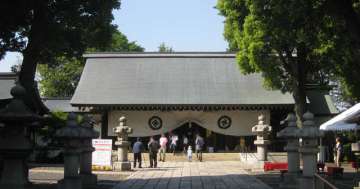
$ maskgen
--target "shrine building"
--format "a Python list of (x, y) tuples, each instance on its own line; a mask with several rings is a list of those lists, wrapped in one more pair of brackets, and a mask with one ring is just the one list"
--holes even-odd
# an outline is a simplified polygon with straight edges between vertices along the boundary
[[(70, 103), (79, 109), (88, 111), (101, 117), (99, 129), (102, 138), (114, 138), (113, 128), (117, 126), (119, 117), (123, 115), (127, 117), (127, 124), (134, 129), (130, 137), (147, 137), (172, 132), (180, 137), (187, 135), (192, 142), (197, 132), (206, 138), (206, 145), (214, 147), (218, 150), (236, 150), (247, 145), (251, 145), (254, 138), (251, 128), (257, 124), (257, 117), (261, 114), (265, 115), (266, 123), (272, 125), (274, 130), (273, 137), (281, 127), (281, 122), (294, 107), (294, 101), (291, 94), (281, 92), (277, 90), (268, 90), (263, 87), (261, 74), (253, 74), (245, 75), (240, 72), (234, 53), (208, 53), (196, 52), (184, 53), (97, 53), (84, 55), (87, 60), (81, 78)], [(337, 112), (327, 92), (310, 90), (311, 98), (308, 96), (309, 107), (312, 107), (317, 118), (325, 120)]]

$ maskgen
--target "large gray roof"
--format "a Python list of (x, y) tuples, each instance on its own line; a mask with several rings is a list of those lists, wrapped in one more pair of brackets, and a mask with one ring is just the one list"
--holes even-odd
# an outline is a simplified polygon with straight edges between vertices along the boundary
[(279, 91), (272, 91), (264, 89), (262, 85), (262, 79), (260, 74), (255, 74), (245, 75), (241, 74), (236, 63), (235, 54), (223, 53), (179, 53), (163, 54), (155, 53), (121, 54), (102, 53), (84, 55), (87, 59), (81, 78), (70, 104), (77, 106), (118, 105), (178, 105), (200, 105), (204, 104), (209, 105), (264, 105), (293, 104), (294, 102), (290, 94), (283, 94)]
[(77, 108), (70, 105), (70, 98), (65, 97), (63, 98), (42, 98), (43, 101), (46, 107), (52, 112), (60, 111), (63, 112), (82, 112)]

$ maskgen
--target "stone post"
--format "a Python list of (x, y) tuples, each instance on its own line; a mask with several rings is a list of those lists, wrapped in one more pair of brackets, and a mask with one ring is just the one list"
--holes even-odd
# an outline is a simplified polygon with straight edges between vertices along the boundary
[(324, 135), (315, 124), (313, 120), (314, 119), (314, 115), (310, 112), (306, 112), (303, 116), (304, 122), (303, 121), (303, 126), (302, 128), (298, 130), (298, 137), (302, 139), (302, 143), (299, 149), (299, 151), (301, 154), (303, 162), (303, 171), (302, 178), (300, 178), (300, 188), (303, 189), (308, 189), (313, 187), (314, 183), (314, 175), (317, 169), (317, 154), (319, 150), (318, 143), (318, 138), (323, 136)]
[(128, 126), (126, 126), (126, 118), (122, 115), (119, 119), (119, 126), (118, 126), (113, 130), (114, 132), (117, 136), (117, 140), (114, 144), (118, 147), (117, 150), (117, 160), (114, 164), (114, 170), (119, 171), (130, 170), (131, 168), (131, 164), (128, 160), (128, 148), (129, 146), (128, 135), (132, 133), (132, 129)]
[(293, 113), (289, 113), (286, 119), (287, 123), (287, 127), (277, 133), (277, 137), (286, 139), (287, 140), (287, 144), (284, 149), (287, 153), (288, 171), (284, 176), (284, 181), (280, 184), (280, 188), (297, 188), (298, 186), (297, 179), (299, 175), (300, 171), (300, 164), (299, 151), (298, 153), (299, 147), (299, 140), (297, 136), (297, 130), (298, 130), (296, 122), (296, 117)]
[(80, 175), (82, 182), (82, 186), (86, 187), (97, 184), (97, 175), (93, 174), (92, 171), (92, 153), (95, 149), (92, 146), (92, 139), (97, 138), (99, 137), (99, 133), (93, 129), (94, 121), (94, 120), (87, 115), (83, 115), (83, 122), (81, 126), (86, 129), (87, 135), (91, 138), (85, 138), (82, 142), (82, 152), (80, 158)]
[(24, 103), (23, 99), (26, 95), (26, 90), (19, 84), (12, 88), (10, 92), (13, 98), (9, 104), (4, 109), (0, 110), (0, 123), (3, 123), (3, 127), (0, 132), (0, 155), (4, 166), (1, 175), (0, 184), (0, 188), (9, 189), (23, 189), (29, 184), (28, 177), (28, 173), (27, 158), (30, 154), (33, 148), (33, 146), (27, 135), (28, 129), (35, 122), (43, 120), (43, 118), (33, 113)]
[(68, 116), (67, 126), (60, 129), (56, 131), (56, 137), (63, 141), (64, 143), (64, 178), (58, 182), (58, 189), (82, 189), (82, 184), (81, 179), (79, 174), (80, 162), (80, 155), (82, 152), (82, 141), (91, 137), (85, 128), (79, 126), (77, 122), (77, 115), (71, 112)]
[(271, 144), (270, 143), (270, 140), (269, 142), (268, 137), (272, 129), (273, 128), (269, 125), (264, 124), (265, 117), (262, 113), (259, 117), (258, 115), (258, 125), (256, 125), (253, 127), (252, 128), (252, 132), (256, 133), (257, 137), (257, 138), (254, 142), (254, 143), (257, 147), (257, 157), (259, 161), (267, 161), (267, 145)]

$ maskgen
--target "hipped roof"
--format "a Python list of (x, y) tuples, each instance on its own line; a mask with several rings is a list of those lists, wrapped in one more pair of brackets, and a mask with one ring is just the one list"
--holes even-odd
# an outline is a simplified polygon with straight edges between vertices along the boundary
[(123, 53), (100, 53), (84, 55), (87, 59), (81, 78), (71, 102), (73, 106), (85, 107), (140, 105), (233, 105), (289, 105), (294, 104), (291, 94), (284, 94), (277, 90), (266, 90), (262, 85), (262, 78), (260, 74), (251, 74), (247, 75), (241, 74), (236, 63), (235, 54), (225, 53)]

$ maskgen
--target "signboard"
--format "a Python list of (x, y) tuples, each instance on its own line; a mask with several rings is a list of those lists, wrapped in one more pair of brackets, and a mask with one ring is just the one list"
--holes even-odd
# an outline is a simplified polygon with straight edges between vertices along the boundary
[(95, 149), (95, 150), (92, 154), (92, 165), (101, 166), (111, 166), (111, 162), (112, 146), (112, 140), (110, 139), (93, 139), (92, 141), (92, 145)]

